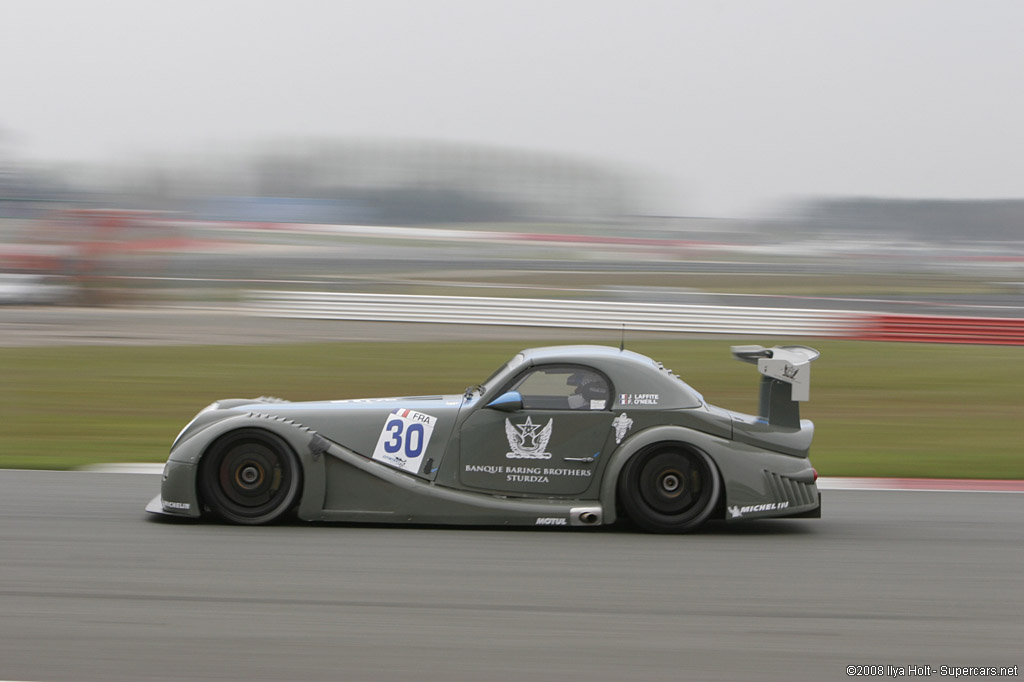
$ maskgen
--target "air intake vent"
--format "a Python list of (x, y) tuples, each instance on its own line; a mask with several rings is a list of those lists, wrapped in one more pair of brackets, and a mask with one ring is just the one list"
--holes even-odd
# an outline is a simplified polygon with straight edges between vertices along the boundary
[(766, 487), (770, 494), (778, 501), (788, 501), (791, 507), (797, 507), (817, 503), (817, 496), (813, 484), (804, 483), (765, 470)]

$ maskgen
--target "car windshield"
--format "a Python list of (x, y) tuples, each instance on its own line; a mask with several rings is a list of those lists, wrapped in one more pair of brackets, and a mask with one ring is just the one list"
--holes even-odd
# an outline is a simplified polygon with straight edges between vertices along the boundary
[(518, 368), (525, 360), (524, 356), (520, 353), (495, 371), (480, 385), (483, 392), (493, 388), (495, 383), (509, 374), (514, 368)]

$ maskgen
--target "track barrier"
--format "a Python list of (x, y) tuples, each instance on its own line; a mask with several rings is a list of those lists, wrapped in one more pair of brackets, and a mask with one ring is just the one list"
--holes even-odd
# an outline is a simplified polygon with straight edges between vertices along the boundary
[(258, 290), (247, 293), (242, 308), (253, 315), (292, 318), (550, 327), (588, 329), (620, 329), (702, 334), (819, 337), (901, 342), (1024, 345), (1024, 319), (885, 314), (835, 310), (715, 306), (609, 301), (352, 293), (313, 291)]

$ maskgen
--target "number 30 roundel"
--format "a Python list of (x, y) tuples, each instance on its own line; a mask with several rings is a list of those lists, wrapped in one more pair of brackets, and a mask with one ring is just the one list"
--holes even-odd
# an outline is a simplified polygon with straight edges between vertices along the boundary
[(423, 460), (421, 456), (426, 450), (437, 418), (410, 409), (395, 409), (388, 415), (374, 451), (373, 459), (412, 473), (419, 473)]

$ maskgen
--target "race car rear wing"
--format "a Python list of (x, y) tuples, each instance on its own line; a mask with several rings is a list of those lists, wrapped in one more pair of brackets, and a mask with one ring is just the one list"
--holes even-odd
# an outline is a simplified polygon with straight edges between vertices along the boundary
[(766, 348), (755, 345), (731, 347), (732, 355), (740, 361), (756, 364), (762, 377), (760, 388), (759, 416), (774, 426), (800, 428), (799, 402), (809, 400), (810, 377), (811, 363), (820, 356), (820, 352), (810, 347), (797, 345)]

